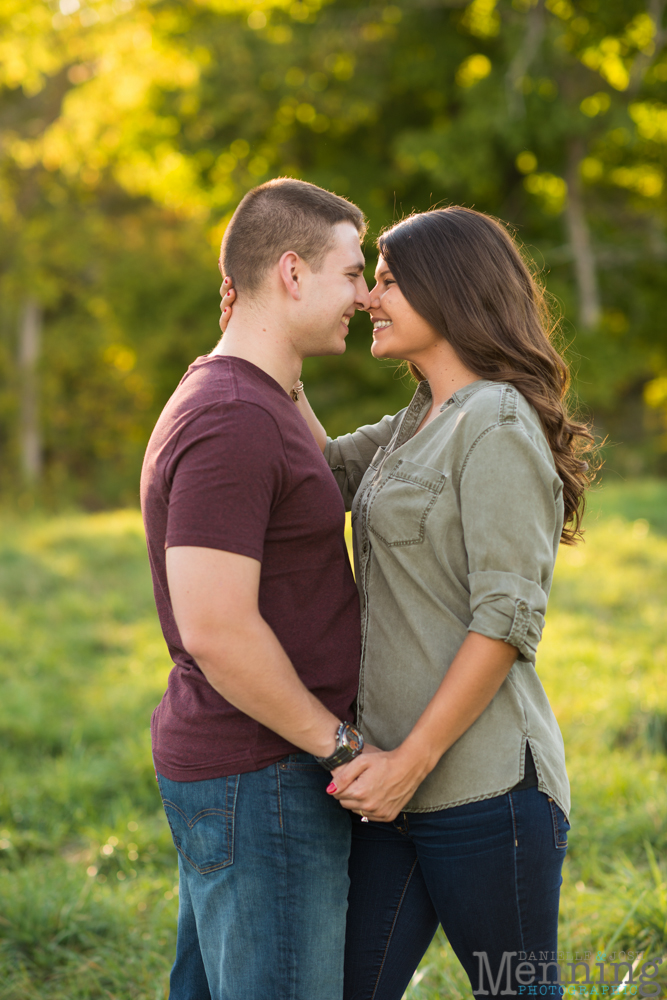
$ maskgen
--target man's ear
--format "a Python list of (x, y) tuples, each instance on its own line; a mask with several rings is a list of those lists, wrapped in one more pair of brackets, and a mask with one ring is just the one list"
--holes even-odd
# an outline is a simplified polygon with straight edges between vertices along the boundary
[(300, 300), (302, 296), (302, 275), (304, 266), (304, 262), (298, 254), (292, 251), (288, 251), (283, 254), (280, 259), (278, 265), (278, 273), (288, 295), (296, 301)]

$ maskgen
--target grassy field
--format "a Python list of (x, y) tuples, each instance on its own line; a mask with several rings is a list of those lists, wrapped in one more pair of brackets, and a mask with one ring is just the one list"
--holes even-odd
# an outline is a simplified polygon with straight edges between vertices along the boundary
[[(0, 537), (0, 665), (2, 671), (0, 789), (0, 997), (4, 1000), (156, 1000), (167, 996), (168, 971), (174, 950), (178, 891), (176, 858), (158, 798), (150, 757), (149, 717), (164, 688), (169, 666), (155, 615), (140, 521), (136, 511), (20, 521), (5, 516)], [(603, 488), (591, 501), (586, 545), (561, 551), (538, 667), (564, 732), (573, 789), (572, 831), (564, 878), (560, 947), (569, 954), (633, 953), (645, 959), (667, 953), (667, 631), (667, 483), (639, 482)], [(436, 939), (406, 994), (412, 1000), (469, 997), (469, 988), (445, 941)]]

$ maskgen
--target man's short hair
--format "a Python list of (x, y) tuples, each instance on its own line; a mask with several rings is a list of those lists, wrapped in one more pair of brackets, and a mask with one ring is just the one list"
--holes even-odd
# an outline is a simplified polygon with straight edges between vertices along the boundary
[(261, 286), (268, 271), (286, 251), (294, 251), (315, 271), (319, 270), (334, 242), (333, 225), (349, 221), (363, 237), (366, 226), (364, 215), (357, 206), (345, 199), (308, 182), (289, 178), (277, 178), (248, 191), (238, 206), (226, 230), (221, 247), (222, 272), (231, 277), (237, 291), (255, 291)]

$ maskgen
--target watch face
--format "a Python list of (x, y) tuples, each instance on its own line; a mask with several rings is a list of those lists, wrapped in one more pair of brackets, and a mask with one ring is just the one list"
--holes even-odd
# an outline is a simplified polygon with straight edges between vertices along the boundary
[(358, 751), (363, 744), (363, 742), (359, 732), (351, 726), (347, 726), (343, 734), (342, 739), (343, 745), (347, 747), (354, 752)]

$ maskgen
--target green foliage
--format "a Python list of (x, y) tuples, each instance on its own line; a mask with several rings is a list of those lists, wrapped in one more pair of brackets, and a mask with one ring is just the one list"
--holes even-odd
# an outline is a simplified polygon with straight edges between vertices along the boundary
[[(369, 214), (371, 235), (406, 211), (460, 201), (510, 221), (564, 311), (579, 395), (613, 443), (606, 460), (624, 472), (665, 469), (667, 430), (667, 354), (662, 330), (664, 308), (667, 67), (661, 4), (632, 0), (478, 0), (437, 4), (415, 0), (389, 5), (383, 0), (115, 0), (6, 0), (0, 12), (0, 226), (0, 441), (7, 455), (0, 488), (16, 493), (18, 467), (16, 329), (26, 297), (35, 295), (45, 310), (45, 347), (41, 374), (46, 473), (42, 500), (79, 500), (90, 506), (133, 501), (142, 449), (155, 418), (190, 360), (211, 348), (217, 336), (217, 247), (231, 212), (248, 187), (278, 174), (303, 177), (357, 200)], [(408, 388), (372, 362), (368, 352), (369, 323), (357, 320), (344, 359), (312, 362), (305, 368), (312, 397), (334, 433), (403, 406)], [(579, 187), (583, 225), (590, 228), (601, 290), (602, 318), (589, 326), (579, 321), (575, 278), (582, 268), (564, 212)]]
[[(139, 514), (129, 510), (115, 513), (18, 521), (5, 517), (0, 540), (0, 660), (2, 673), (0, 791), (0, 994), (1, 1000), (97, 1000), (110, 996), (146, 1000), (166, 996), (168, 972), (174, 952), (177, 909), (177, 865), (151, 767), (149, 717), (164, 688), (170, 664), (156, 618)], [(564, 877), (560, 947), (565, 952), (642, 951), (646, 958), (667, 952), (667, 870), (664, 863), (667, 823), (667, 754), (653, 729), (667, 715), (667, 629), (663, 604), (667, 567), (667, 487), (655, 480), (604, 487), (591, 501), (585, 545), (561, 549), (538, 667), (563, 729), (573, 790), (572, 829)], [(447, 943), (439, 935), (433, 943), (407, 994), (412, 1000), (469, 996), (465, 978)]]

